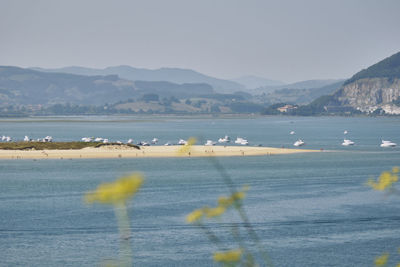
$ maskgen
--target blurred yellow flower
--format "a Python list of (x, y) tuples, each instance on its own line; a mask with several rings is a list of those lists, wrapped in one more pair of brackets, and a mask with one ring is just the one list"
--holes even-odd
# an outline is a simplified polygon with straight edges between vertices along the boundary
[(191, 137), (187, 140), (187, 144), (182, 147), (178, 150), (178, 154), (185, 154), (189, 152), (190, 152), (191, 147), (197, 142), (197, 139), (193, 137)]
[(399, 167), (395, 166), (397, 167), (393, 167), (392, 170), (393, 173), (399, 173), (400, 170)]
[(386, 253), (382, 254), (382, 255), (375, 258), (375, 265), (378, 266), (383, 266), (387, 263), (389, 255), (389, 253)]
[(125, 202), (137, 192), (143, 182), (143, 175), (135, 173), (131, 175), (120, 178), (113, 182), (100, 184), (94, 192), (88, 192), (85, 196), (85, 202), (90, 203), (97, 202), (105, 204), (117, 204)]
[(226, 210), (226, 208), (222, 206), (218, 206), (214, 208), (205, 208), (203, 209), (205, 214), (208, 217), (206, 218), (211, 218), (219, 216), (223, 214)]
[(218, 198), (218, 205), (226, 208), (232, 205), (233, 203), (233, 199), (230, 197), (228, 197), (222, 196)]
[(197, 209), (195, 210), (186, 216), (186, 221), (189, 223), (194, 223), (199, 221), (204, 215), (203, 209)]
[(387, 171), (381, 174), (376, 183), (373, 179), (369, 179), (367, 183), (369, 186), (376, 190), (383, 191), (386, 189), (390, 188), (392, 185), (394, 183), (398, 181), (398, 176), (396, 173), (392, 173)]
[(224, 252), (215, 252), (213, 256), (214, 261), (217, 262), (230, 263), (239, 262), (241, 258), (242, 252), (242, 250), (240, 249), (235, 249), (237, 250), (232, 250)]
[(246, 194), (246, 193), (249, 189), (249, 187), (248, 186), (244, 186), (241, 191), (236, 192), (232, 194), (231, 195), (230, 197), (222, 196), (218, 198), (218, 206), (226, 208), (230, 207), (235, 201), (241, 200), (245, 198)]

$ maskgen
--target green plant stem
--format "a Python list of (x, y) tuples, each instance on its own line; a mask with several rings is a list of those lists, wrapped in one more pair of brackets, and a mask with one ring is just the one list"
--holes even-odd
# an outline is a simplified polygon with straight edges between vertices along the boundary
[(130, 229), (129, 218), (127, 209), (125, 201), (114, 205), (114, 210), (116, 215), (120, 237), (120, 266), (127, 267), (132, 267), (132, 256), (133, 258), (132, 251), (130, 242), (131, 234)]
[(221, 250), (225, 250), (225, 249), (222, 243), (218, 237), (212, 232), (212, 230), (207, 227), (207, 226), (200, 222), (197, 222), (196, 225), (202, 229), (206, 234), (209, 240), (213, 243)]
[[(273, 265), (268, 254), (265, 249), (264, 249), (258, 236), (254, 230), (246, 213), (239, 202), (235, 199), (234, 206), (242, 220), (247, 231), (254, 243), (255, 243), (267, 266), (273, 267)], [(236, 187), (231, 178), (224, 168), (220, 163), (217, 158), (213, 157), (208, 157), (212, 163), (223, 179), (223, 180), (228, 187), (232, 195), (237, 193)]]

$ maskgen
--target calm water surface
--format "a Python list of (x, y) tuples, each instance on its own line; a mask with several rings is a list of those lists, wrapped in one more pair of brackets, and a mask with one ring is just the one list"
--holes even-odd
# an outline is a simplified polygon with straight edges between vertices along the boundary
[[(247, 138), (251, 144), (278, 147), (291, 147), (296, 138), (302, 138), (307, 144), (304, 148), (325, 149), (323, 153), (272, 156), (220, 158), (220, 161), (237, 185), (249, 184), (250, 190), (245, 201), (245, 208), (255, 229), (276, 266), (372, 266), (374, 257), (384, 252), (391, 253), (391, 266), (400, 261), (397, 250), (400, 245), (400, 196), (387, 196), (371, 190), (364, 185), (368, 177), (376, 177), (382, 172), (400, 164), (400, 148), (383, 149), (379, 147), (382, 138), (400, 143), (400, 118), (346, 118), (330, 117), (322, 118), (259, 117), (239, 118), (118, 117), (59, 117), (9, 120), (0, 120), (0, 135), (9, 135), (22, 140), (25, 135), (36, 138), (52, 135), (56, 141), (77, 140), (85, 136), (97, 136), (124, 141), (130, 138), (139, 141), (158, 137), (162, 143), (192, 136), (215, 140), (227, 134), (234, 139), (238, 136)], [(146, 177), (144, 186), (130, 203), (129, 208), (133, 235), (132, 242), (135, 266), (214, 266), (210, 256), (216, 249), (199, 229), (185, 223), (184, 218), (193, 209), (206, 205), (214, 205), (218, 196), (228, 194), (227, 188), (209, 160), (203, 158), (171, 159), (121, 159), (48, 160), (0, 160), (0, 266), (95, 266), (104, 260), (118, 257), (118, 232), (112, 207), (99, 205), (87, 206), (82, 201), (83, 194), (105, 181), (110, 181), (121, 175), (137, 171), (144, 173)], [(232, 248), (236, 248), (230, 237), (231, 226), (241, 224), (236, 215), (230, 212), (218, 220), (210, 221), (210, 227)], [(341, 147), (344, 129), (349, 131), (348, 137), (357, 143), (354, 147)], [(297, 135), (288, 135), (293, 130)]]

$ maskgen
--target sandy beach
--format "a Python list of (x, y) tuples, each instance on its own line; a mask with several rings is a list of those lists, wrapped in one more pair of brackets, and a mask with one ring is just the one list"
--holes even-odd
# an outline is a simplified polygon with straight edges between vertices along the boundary
[(87, 148), (72, 150), (0, 150), (0, 159), (53, 159), (102, 158), (145, 158), (168, 157), (199, 157), (216, 156), (220, 157), (227, 156), (248, 156), (271, 155), (314, 152), (319, 152), (318, 150), (296, 149), (264, 147), (238, 146), (204, 146), (196, 145), (182, 151), (182, 146), (144, 146), (139, 150), (134, 148), (117, 146), (108, 146), (97, 148)]

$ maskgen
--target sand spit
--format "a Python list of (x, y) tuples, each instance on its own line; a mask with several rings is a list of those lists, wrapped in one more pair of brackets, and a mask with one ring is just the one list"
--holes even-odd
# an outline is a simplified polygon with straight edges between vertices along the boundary
[(0, 150), (0, 159), (59, 159), (96, 158), (146, 158), (169, 157), (199, 157), (216, 156), (220, 157), (227, 156), (251, 156), (266, 155), (289, 154), (295, 153), (318, 152), (318, 150), (295, 149), (266, 147), (236, 146), (204, 146), (194, 145), (188, 151), (180, 152), (182, 146), (147, 146), (143, 147), (139, 150), (134, 148), (117, 146), (108, 146), (96, 148), (87, 148), (71, 150)]

